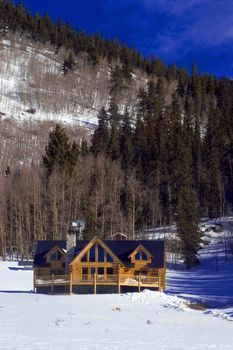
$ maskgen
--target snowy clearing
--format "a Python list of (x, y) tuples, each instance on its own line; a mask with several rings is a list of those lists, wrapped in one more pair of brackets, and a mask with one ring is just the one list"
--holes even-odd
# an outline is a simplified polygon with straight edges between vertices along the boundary
[[(16, 263), (6, 263), (0, 262), (0, 349), (9, 350), (53, 349), (62, 350), (73, 348), (80, 349), (180, 349), (232, 349), (233, 337), (233, 309), (209, 309), (198, 311), (190, 308), (187, 301), (191, 294), (194, 300), (199, 300), (202, 292), (202, 284), (198, 294), (193, 293), (198, 290), (196, 285), (192, 288), (193, 273), (202, 278), (202, 268), (194, 270), (194, 272), (180, 271), (168, 271), (168, 288), (166, 293), (153, 292), (145, 290), (141, 293), (130, 293), (126, 294), (54, 296), (34, 294), (31, 292), (32, 286), (32, 271), (10, 270), (8, 265), (16, 267)], [(183, 294), (185, 298), (174, 295), (168, 295), (173, 292)], [(227, 300), (230, 304), (230, 295)], [(206, 288), (205, 295), (207, 300)]]
[(164, 349), (195, 350), (204, 349), (229, 350), (233, 349), (233, 257), (224, 253), (224, 240), (229, 231), (228, 223), (224, 223), (224, 230), (218, 234), (208, 229), (213, 224), (209, 223), (205, 225), (210, 244), (204, 247), (200, 253), (201, 266), (191, 270), (185, 270), (181, 263), (177, 263), (176, 270), (172, 269), (172, 263), (168, 261), (167, 282), (167, 288), (165, 293), (154, 292), (146, 290), (140, 293), (93, 295), (42, 295), (32, 293), (32, 271), (9, 269), (18, 266), (16, 262), (0, 262), (0, 350), (38, 350), (43, 349), (52, 350), (80, 349), (97, 350)]

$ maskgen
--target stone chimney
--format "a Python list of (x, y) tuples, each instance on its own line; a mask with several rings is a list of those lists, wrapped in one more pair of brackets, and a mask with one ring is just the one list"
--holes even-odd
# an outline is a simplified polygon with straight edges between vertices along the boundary
[(67, 234), (66, 251), (67, 249), (66, 256), (66, 263), (68, 267), (69, 263), (73, 260), (76, 244), (76, 231), (74, 227), (70, 227), (70, 228)]
[(72, 248), (76, 246), (76, 231), (74, 227), (70, 227), (70, 228), (67, 234), (67, 241), (66, 248), (68, 252), (71, 248)]

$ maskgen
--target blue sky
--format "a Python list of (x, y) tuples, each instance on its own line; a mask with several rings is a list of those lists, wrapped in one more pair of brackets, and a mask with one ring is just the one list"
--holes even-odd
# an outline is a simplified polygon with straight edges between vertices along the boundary
[(53, 19), (62, 18), (72, 24), (78, 30), (83, 30), (89, 33), (100, 32), (104, 37), (112, 39), (116, 37), (123, 43), (127, 43), (130, 47), (135, 47), (145, 55), (153, 55), (162, 59), (168, 64), (176, 62), (178, 66), (190, 68), (193, 62), (197, 64), (201, 72), (209, 72), (219, 76), (224, 75), (233, 78), (233, 0), (65, 0), (23, 0), (24, 5), (34, 11), (44, 14), (47, 10)]

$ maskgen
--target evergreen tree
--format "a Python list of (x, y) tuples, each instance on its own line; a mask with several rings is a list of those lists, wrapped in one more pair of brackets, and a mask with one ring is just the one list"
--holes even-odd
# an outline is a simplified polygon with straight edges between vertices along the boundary
[(120, 114), (119, 114), (117, 105), (114, 99), (112, 99), (110, 103), (109, 113), (110, 127), (110, 134), (108, 152), (112, 160), (116, 160), (120, 158)]
[(112, 71), (111, 75), (110, 86), (110, 96), (115, 100), (122, 98), (122, 94), (124, 90), (128, 89), (131, 81), (131, 77), (130, 68), (124, 64), (122, 68), (118, 65), (116, 65)]
[(55, 169), (60, 173), (63, 174), (71, 175), (73, 171), (77, 161), (79, 152), (77, 146), (75, 142), (71, 145), (64, 129), (58, 125), (56, 125), (55, 129), (49, 133), (49, 140), (48, 144), (45, 148), (45, 154), (43, 157), (43, 165), (46, 171), (47, 178), (52, 174)]
[(89, 151), (87, 141), (83, 138), (81, 143), (80, 154), (84, 157), (86, 157), (87, 156)]
[(206, 175), (206, 188), (205, 199), (207, 203), (208, 211), (208, 215), (213, 218), (222, 215), (222, 206), (223, 202), (222, 193), (222, 188), (220, 160), (221, 154), (221, 137), (220, 116), (218, 111), (212, 106), (209, 113), (206, 133), (204, 138), (203, 153), (203, 157)]
[(121, 141), (120, 148), (122, 160), (122, 167), (123, 169), (127, 169), (131, 168), (133, 159), (133, 146), (132, 133), (131, 120), (128, 111), (126, 110), (123, 117), (123, 122), (121, 128)]
[(146, 159), (145, 151), (146, 139), (145, 129), (143, 121), (139, 113), (138, 113), (136, 121), (136, 126), (133, 135), (133, 162), (136, 168), (137, 176), (140, 180), (142, 182), (144, 182), (144, 169), (145, 171), (144, 163)]
[(100, 112), (98, 116), (98, 127), (96, 128), (92, 137), (92, 141), (91, 150), (92, 152), (95, 156), (101, 153), (107, 154), (109, 142), (109, 133), (108, 120), (108, 116), (106, 111), (104, 107), (102, 107)]
[(183, 170), (183, 160), (184, 162), (183, 153), (183, 139), (181, 113), (179, 102), (176, 96), (174, 94), (172, 103), (169, 109), (168, 119), (168, 170), (170, 186), (171, 194), (172, 192), (171, 199), (171, 204), (170, 202), (171, 207), (170, 211), (173, 211), (173, 216), (176, 211), (178, 199), (179, 190), (182, 182)]
[(65, 76), (69, 71), (73, 71), (75, 67), (75, 60), (73, 55), (70, 51), (68, 57), (65, 58), (62, 66), (62, 71), (64, 74)]
[(189, 79), (188, 71), (185, 69), (180, 69), (178, 72), (178, 77), (177, 92), (179, 96), (184, 97), (185, 97), (186, 91), (187, 91), (187, 87)]
[(197, 200), (193, 190), (186, 186), (184, 186), (180, 191), (178, 200), (177, 231), (178, 235), (180, 239), (180, 252), (188, 269), (195, 266), (199, 263), (198, 256), (198, 252), (200, 248), (201, 239), (201, 235), (198, 226), (199, 221), (197, 205)]

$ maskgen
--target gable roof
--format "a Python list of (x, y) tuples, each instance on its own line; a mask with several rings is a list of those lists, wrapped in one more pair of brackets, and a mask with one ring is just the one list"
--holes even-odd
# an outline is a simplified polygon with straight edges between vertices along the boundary
[(163, 267), (164, 265), (164, 241), (162, 240), (140, 240), (136, 241), (125, 240), (121, 241), (104, 241), (107, 246), (112, 250), (114, 254), (118, 256), (119, 259), (123, 262), (126, 267), (130, 267), (134, 265), (131, 263), (130, 256), (135, 249), (139, 246), (142, 245), (147, 251), (151, 253), (152, 257), (151, 263), (147, 266), (152, 267)]
[[(165, 252), (163, 240), (139, 240), (135, 241), (129, 240), (122, 240), (118, 241), (110, 240), (104, 240), (102, 241), (112, 252), (126, 267), (131, 267), (135, 265), (131, 263), (130, 256), (134, 250), (140, 246), (144, 247), (152, 256), (151, 262), (147, 267), (156, 268), (160, 268), (164, 267), (164, 256)], [(56, 245), (62, 249), (66, 249), (66, 241), (38, 241), (34, 259), (34, 267), (39, 266), (41, 267), (46, 266), (46, 260), (44, 256)], [(77, 244), (74, 250), (73, 257), (72, 261), (76, 256), (80, 254), (83, 249), (92, 241), (90, 240), (82, 240), (77, 242)]]
[(66, 241), (64, 240), (41, 240), (42, 241), (37, 241), (35, 253), (34, 258), (33, 266), (37, 267), (35, 266), (45, 267), (47, 266), (46, 261), (45, 255), (53, 248), (56, 246), (58, 246), (61, 250), (66, 249)]
[(49, 257), (47, 256), (53, 252), (59, 251), (62, 255), (66, 255), (65, 250), (61, 248), (60, 248), (57, 244), (53, 246), (44, 256), (45, 258)]
[(132, 255), (136, 254), (136, 252), (141, 250), (145, 252), (149, 257), (151, 257), (154, 255), (150, 253), (152, 252), (147, 251), (149, 250), (147, 249), (141, 244), (140, 244), (130, 253), (129, 258), (133, 256)]
[[(131, 262), (130, 256), (140, 245), (150, 253), (152, 257), (152, 262), (147, 266), (152, 267), (164, 267), (164, 256), (165, 252), (164, 249), (164, 240), (140, 240), (136, 241), (128, 240), (122, 240), (118, 241), (110, 240), (103, 240), (104, 244), (111, 250), (126, 267), (130, 267), (134, 265)], [(74, 253), (75, 258), (86, 246), (90, 241), (86, 240), (78, 241)]]
[(79, 249), (75, 249), (74, 253), (74, 257), (71, 263), (71, 265), (72, 265), (76, 258), (87, 246), (91, 246), (97, 243), (103, 247), (103, 249), (108, 250), (112, 253), (114, 259), (119, 263), (124, 265), (117, 255), (115, 255), (113, 251), (106, 245), (106, 241), (102, 240), (96, 235), (89, 241), (84, 241), (86, 244), (84, 246), (83, 245), (81, 250), (79, 246), (80, 244), (78, 243), (84, 242), (82, 241), (78, 241), (77, 244), (76, 248), (78, 247)]

